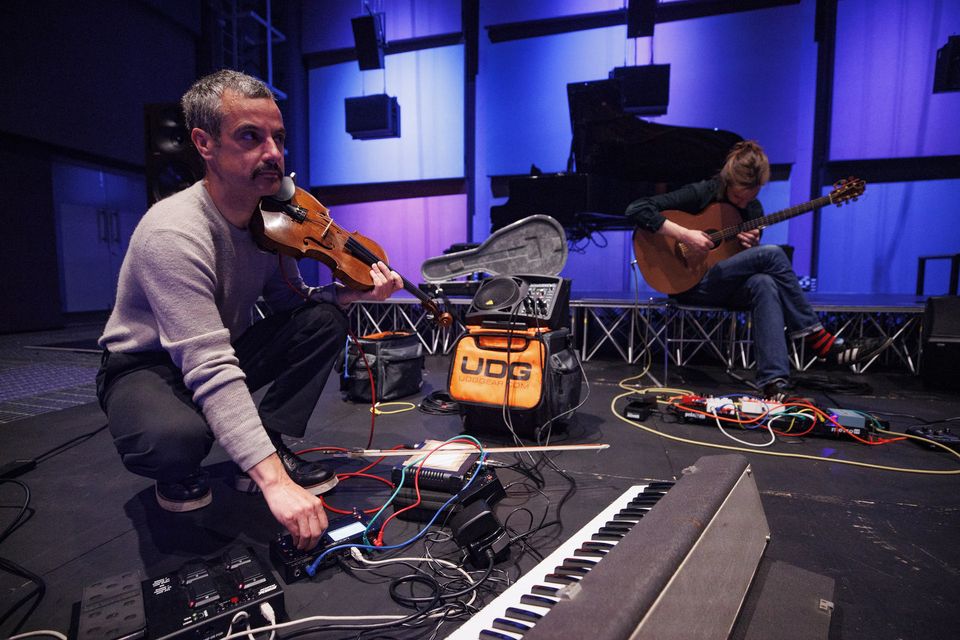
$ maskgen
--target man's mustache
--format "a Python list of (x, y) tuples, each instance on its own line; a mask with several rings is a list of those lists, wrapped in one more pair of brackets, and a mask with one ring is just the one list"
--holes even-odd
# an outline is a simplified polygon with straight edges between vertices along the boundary
[(282, 171), (277, 163), (267, 163), (257, 167), (252, 174), (252, 177), (255, 178), (263, 173), (275, 173), (282, 178)]

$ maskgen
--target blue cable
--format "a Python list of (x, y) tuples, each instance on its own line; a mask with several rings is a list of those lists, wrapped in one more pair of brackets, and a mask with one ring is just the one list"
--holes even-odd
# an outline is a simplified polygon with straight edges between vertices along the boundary
[[(475, 480), (479, 473), (474, 473), (460, 491), (455, 494), (440, 507), (422, 530), (405, 542), (394, 545), (377, 546), (370, 544), (344, 544), (331, 547), (322, 552), (306, 569), (307, 574), (311, 577), (315, 575), (318, 568), (326, 556), (335, 551), (355, 547), (362, 549), (377, 550), (386, 550), (399, 549), (413, 543), (425, 534), (443, 511), (463, 493)], [(465, 435), (460, 435), (447, 440), (443, 444), (454, 440), (465, 439), (473, 440), (480, 447), (480, 456), (477, 463), (478, 467), (482, 466), (487, 456), (479, 442), (475, 438)], [(402, 480), (389, 500), (370, 521), (371, 525), (398, 493), (399, 489), (402, 484)], [(369, 524), (364, 533), (365, 540), (370, 526)]]

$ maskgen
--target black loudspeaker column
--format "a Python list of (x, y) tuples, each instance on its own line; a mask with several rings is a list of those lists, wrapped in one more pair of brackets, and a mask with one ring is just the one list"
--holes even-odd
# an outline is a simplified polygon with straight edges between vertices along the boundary
[(150, 205), (188, 187), (204, 177), (204, 163), (192, 142), (186, 127), (182, 109), (178, 103), (145, 104), (145, 136), (147, 197)]
[(355, 51), (358, 61), (360, 70), (384, 69), (384, 50), (385, 40), (383, 34), (383, 22), (384, 14), (378, 13), (352, 18), (351, 23), (355, 46)]
[(658, 0), (629, 0), (627, 10), (627, 37), (630, 38), (653, 36), (656, 19), (656, 8)]
[(924, 318), (922, 350), (920, 360), (920, 373), (925, 385), (933, 388), (960, 389), (960, 373), (958, 373), (958, 362), (960, 362), (960, 296), (935, 296), (927, 299)]
[(478, 325), (489, 328), (543, 327), (553, 330), (570, 326), (569, 301), (571, 280), (560, 277), (537, 275), (495, 276), (483, 282), (474, 297), (465, 317), (467, 325)]
[(948, 43), (938, 50), (936, 58), (933, 93), (956, 91), (960, 91), (960, 36), (953, 35), (948, 37)]

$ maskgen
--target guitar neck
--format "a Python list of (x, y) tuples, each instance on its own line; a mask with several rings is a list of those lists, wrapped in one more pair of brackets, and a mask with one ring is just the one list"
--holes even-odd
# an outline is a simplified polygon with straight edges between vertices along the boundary
[(716, 242), (731, 238), (742, 232), (769, 226), (776, 224), (796, 216), (827, 205), (831, 204), (831, 196), (824, 196), (808, 202), (757, 218), (745, 221), (737, 225), (730, 226), (709, 235)]

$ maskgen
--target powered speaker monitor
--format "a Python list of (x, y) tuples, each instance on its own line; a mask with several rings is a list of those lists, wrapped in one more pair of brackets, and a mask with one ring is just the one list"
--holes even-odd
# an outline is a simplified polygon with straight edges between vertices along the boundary
[(541, 327), (553, 330), (570, 326), (569, 310), (570, 280), (554, 276), (532, 275), (517, 275), (513, 276), (496, 276), (483, 282), (474, 297), (466, 314), (466, 323), (491, 328)]

